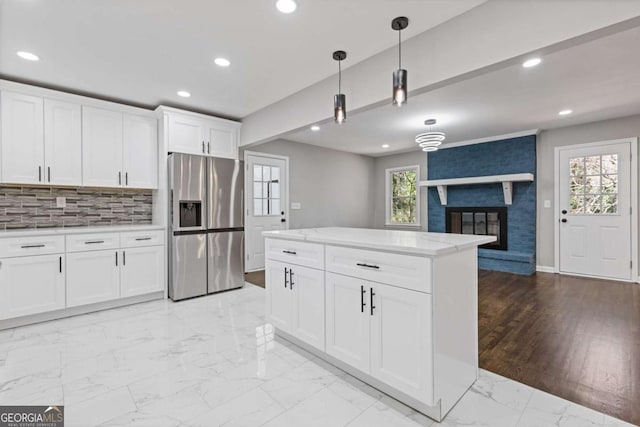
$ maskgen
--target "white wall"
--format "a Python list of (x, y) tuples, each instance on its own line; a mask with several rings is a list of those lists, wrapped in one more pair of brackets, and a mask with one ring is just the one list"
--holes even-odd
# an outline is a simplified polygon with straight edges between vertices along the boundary
[[(602, 121), (541, 132), (537, 140), (537, 265), (547, 267), (553, 267), (555, 263), (554, 240), (554, 190), (554, 147), (640, 136), (640, 115), (627, 117)], [(552, 208), (543, 208), (544, 200), (551, 200)], [(635, 183), (636, 192), (639, 184)]]
[(420, 175), (419, 180), (427, 180), (427, 155), (421, 151), (415, 150), (410, 152), (376, 158), (374, 166), (373, 186), (374, 190), (373, 205), (373, 228), (379, 228), (402, 229), (427, 231), (427, 221), (428, 215), (426, 202), (427, 200), (427, 189), (423, 187), (420, 191), (420, 227), (402, 227), (396, 226), (386, 227), (385, 224), (386, 201), (385, 196), (385, 189), (386, 169), (414, 165), (419, 165), (420, 169)]
[(289, 156), (290, 178), (290, 202), (299, 202), (302, 206), (301, 210), (290, 210), (289, 225), (291, 229), (326, 226), (371, 227), (373, 223), (372, 200), (374, 187), (372, 183), (374, 164), (374, 158), (283, 140), (278, 140), (251, 147), (247, 150), (286, 156)]

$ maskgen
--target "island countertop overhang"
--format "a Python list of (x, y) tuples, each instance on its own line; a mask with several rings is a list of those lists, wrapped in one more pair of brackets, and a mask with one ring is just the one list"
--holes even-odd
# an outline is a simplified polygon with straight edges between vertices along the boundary
[(459, 251), (492, 242), (496, 240), (496, 236), (467, 235), (444, 233), (421, 232), (400, 230), (374, 229), (341, 227), (325, 227), (289, 230), (266, 231), (262, 233), (264, 237), (298, 241), (302, 241), (393, 252), (425, 256), (438, 256)]

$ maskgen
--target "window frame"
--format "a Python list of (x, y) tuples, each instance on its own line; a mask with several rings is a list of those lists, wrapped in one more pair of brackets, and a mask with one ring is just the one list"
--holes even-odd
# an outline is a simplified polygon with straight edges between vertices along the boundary
[[(385, 169), (385, 226), (396, 227), (421, 227), (421, 217), (420, 194), (420, 165), (410, 165), (408, 166), (404, 166)], [(393, 196), (391, 193), (391, 186), (392, 174), (398, 172), (405, 172), (407, 171), (415, 171), (416, 175), (416, 222), (406, 223), (392, 222)]]

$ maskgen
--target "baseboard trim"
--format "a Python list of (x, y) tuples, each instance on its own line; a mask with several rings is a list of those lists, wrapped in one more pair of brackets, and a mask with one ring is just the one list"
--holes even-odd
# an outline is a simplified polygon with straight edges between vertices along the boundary
[(536, 265), (536, 272), (553, 273), (555, 273), (555, 267), (549, 266), (544, 266)]

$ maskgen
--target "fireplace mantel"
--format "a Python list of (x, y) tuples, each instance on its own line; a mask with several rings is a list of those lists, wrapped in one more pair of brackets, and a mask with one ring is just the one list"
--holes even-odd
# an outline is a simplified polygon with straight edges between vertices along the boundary
[(514, 174), (468, 177), (443, 179), (420, 181), (419, 184), (420, 187), (437, 187), (441, 205), (447, 205), (447, 186), (481, 184), (501, 183), (504, 195), (504, 200), (506, 205), (512, 205), (512, 182), (530, 182), (534, 181), (534, 175), (531, 173), (522, 173), (518, 174)]

